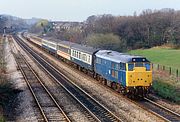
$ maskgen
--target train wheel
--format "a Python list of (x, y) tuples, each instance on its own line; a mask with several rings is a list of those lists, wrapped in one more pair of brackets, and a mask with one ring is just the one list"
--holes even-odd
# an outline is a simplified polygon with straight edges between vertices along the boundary
[(111, 88), (114, 90), (118, 89), (117, 88), (117, 86), (115, 82), (112, 82), (111, 84)]
[(103, 80), (102, 80), (104, 85), (107, 85), (107, 80), (103, 78)]
[(121, 88), (120, 84), (117, 84), (117, 90), (115, 90), (119, 93), (121, 93), (122, 88)]
[(100, 75), (96, 74), (95, 78), (98, 82), (99, 80), (99, 76)]
[(84, 69), (84, 73), (87, 74), (88, 74), (88, 70)]

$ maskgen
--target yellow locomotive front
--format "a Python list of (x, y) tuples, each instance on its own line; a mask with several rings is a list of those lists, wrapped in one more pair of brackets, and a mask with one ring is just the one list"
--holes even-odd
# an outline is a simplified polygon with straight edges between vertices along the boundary
[(141, 59), (133, 59), (133, 61), (126, 64), (126, 70), (127, 68), (126, 75), (126, 85), (130, 94), (144, 96), (146, 96), (148, 92), (149, 88), (152, 84), (152, 66), (150, 62), (143, 58)]

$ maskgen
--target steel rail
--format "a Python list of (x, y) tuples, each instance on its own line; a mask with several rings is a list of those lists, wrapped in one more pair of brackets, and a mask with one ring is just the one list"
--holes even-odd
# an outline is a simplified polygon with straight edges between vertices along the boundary
[[(89, 97), (88, 99), (93, 101), (100, 106), (102, 110), (103, 108), (108, 114), (101, 113), (105, 115), (102, 116), (109, 118), (110, 121), (121, 121), (119, 122), (123, 121), (119, 118), (109, 110), (105, 107), (92, 97), (79, 87), (75, 84), (72, 82), (74, 81), (72, 81), (63, 74), (60, 72), (53, 66), (40, 56), (35, 52), (28, 46), (22, 42), (22, 39), (21, 42), (19, 40), (19, 44), (22, 46), (23, 45), (30, 50), (28, 51), (27, 51), (28, 50), (24, 48), (27, 52), (29, 52), (29, 54), (33, 56), (34, 58), (37, 62), (37, 58), (38, 57), (40, 61), (41, 59), (41, 64), (39, 61), (39, 63), (42, 67), (43, 69), (44, 69), (48, 72), (49, 72), (52, 77), (53, 78), (63, 87), (79, 102), (81, 102), (81, 103), (83, 106), (97, 118), (97, 120), (101, 121), (105, 121), (104, 118), (100, 118), (100, 116), (95, 115), (99, 113), (97, 113), (94, 115), (95, 114), (90, 111), (93, 111), (89, 109), (91, 108), (86, 108), (88, 107), (83, 104), (85, 103), (82, 103), (82, 101), (78, 100), (80, 99), (76, 97), (78, 96), (73, 96), (75, 95), (71, 92), (73, 91), (70, 91), (52, 74), (53, 70), (59, 77), (59, 75), (65, 79), (73, 86), (81, 92), (83, 92), (83, 94)], [(45, 67), (46, 66), (49, 66), (51, 69), (51, 71), (48, 71)], [(45, 65), (45, 66), (44, 65), (43, 67), (42, 65), (42, 62), (46, 64)], [(33, 55), (32, 55), (31, 52), (32, 54), (33, 52)], [(36, 56), (36, 57), (36, 58), (35, 57)]]
[[(71, 120), (70, 120), (62, 109), (53, 96), (47, 88), (42, 82), (35, 72), (27, 61), (24, 57), (20, 52), (21, 51), (18, 51), (25, 63), (30, 70), (34, 75), (41, 85), (49, 96), (56, 106), (60, 111), (66, 120), (67, 122), (71, 122)], [(34, 91), (30, 84), (30, 81), (29, 83), (28, 79), (21, 66), (18, 62), (16, 58), (15, 59), (16, 61), (21, 71), (21, 72), (23, 75), (26, 82), (27, 83), (30, 90), (33, 95), (33, 97), (34, 97), (37, 104), (40, 109), (41, 112), (43, 116), (45, 121), (48, 122), (48, 120), (47, 116), (46, 116), (44, 111), (41, 105), (40, 106), (40, 102), (39, 102), (37, 97), (36, 96)]]

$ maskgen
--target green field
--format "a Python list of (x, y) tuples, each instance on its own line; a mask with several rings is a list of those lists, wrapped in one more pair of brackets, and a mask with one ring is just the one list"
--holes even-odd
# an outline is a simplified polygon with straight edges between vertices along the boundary
[(131, 54), (146, 56), (144, 57), (148, 58), (152, 63), (156, 64), (159, 64), (172, 67), (173, 68), (180, 69), (180, 50), (173, 49), (159, 48), (150, 48), (152, 49), (148, 49), (134, 50), (127, 52)]

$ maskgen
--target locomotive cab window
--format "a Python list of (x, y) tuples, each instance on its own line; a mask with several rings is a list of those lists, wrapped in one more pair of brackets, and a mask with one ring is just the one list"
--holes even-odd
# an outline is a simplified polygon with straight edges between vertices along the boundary
[(146, 71), (150, 71), (151, 67), (150, 63), (145, 63)]
[(128, 71), (133, 71), (134, 67), (134, 63), (129, 63), (128, 66)]

